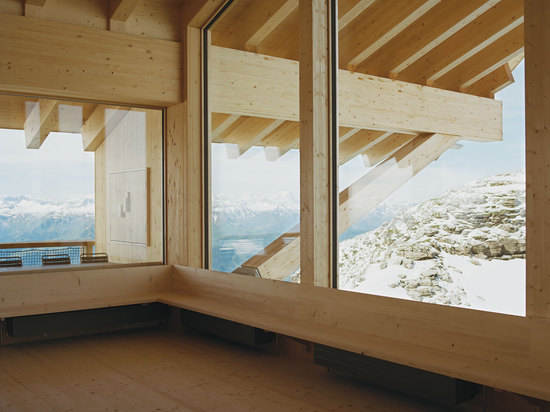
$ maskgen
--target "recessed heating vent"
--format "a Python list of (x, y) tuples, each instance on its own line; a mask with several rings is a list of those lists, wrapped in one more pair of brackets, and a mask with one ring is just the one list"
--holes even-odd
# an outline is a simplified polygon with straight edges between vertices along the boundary
[(45, 314), (19, 317), (8, 319), (8, 334), (14, 338), (20, 338), (75, 335), (108, 331), (154, 326), (163, 322), (167, 319), (167, 307), (159, 302), (150, 304), (125, 306)]
[(275, 334), (264, 330), (247, 325), (188, 310), (182, 310), (182, 323), (186, 326), (208, 334), (216, 336), (246, 345), (253, 346), (260, 345), (272, 342), (275, 338)]
[(447, 405), (454, 405), (470, 399), (477, 393), (478, 388), (476, 384), (458, 379), (370, 357), (322, 345), (315, 344), (314, 353), (314, 361), (318, 364), (347, 374), (375, 385)]

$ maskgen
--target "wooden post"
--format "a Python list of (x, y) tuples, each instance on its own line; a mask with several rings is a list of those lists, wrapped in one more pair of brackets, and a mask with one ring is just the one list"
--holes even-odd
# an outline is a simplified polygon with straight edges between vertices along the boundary
[(187, 0), (183, 3), (181, 24), (183, 51), (183, 103), (168, 108), (166, 113), (167, 131), (166, 158), (167, 182), (166, 186), (167, 212), (166, 230), (167, 252), (166, 260), (168, 264), (180, 264), (200, 268), (204, 267), (204, 221), (203, 198), (204, 178), (203, 173), (202, 60), (202, 28), (223, 4), (223, 0), (214, 0), (207, 2), (200, 0)]
[(301, 236), (300, 251), (301, 283), (329, 287), (332, 282), (332, 240), (331, 188), (333, 183), (331, 178), (330, 87), (329, 26), (329, 2), (325, 0), (300, 0), (300, 67), (299, 71), (300, 85), (300, 207), (300, 226)]
[(527, 316), (550, 318), (550, 161), (550, 3), (546, 0), (525, 0), (525, 55), (526, 131), (526, 194), (527, 214), (526, 218), (527, 274)]

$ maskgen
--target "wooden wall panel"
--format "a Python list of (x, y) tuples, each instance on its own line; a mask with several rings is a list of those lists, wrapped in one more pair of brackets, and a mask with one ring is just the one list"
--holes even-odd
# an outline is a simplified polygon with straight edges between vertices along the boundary
[(156, 301), (159, 294), (171, 288), (171, 270), (168, 266), (157, 265), (155, 266), (121, 267), (95, 269), (91, 268), (83, 269), (66, 268), (54, 270), (35, 270), (29, 273), (3, 273), (0, 277), (0, 318), (78, 310), (152, 302)]
[(550, 350), (547, 340), (550, 334), (550, 320), (526, 318), (364, 294), (314, 286), (183, 267), (175, 267), (173, 292), (161, 296), (163, 302), (315, 342), (374, 357), (543, 399), (550, 400)]
[(527, 315), (550, 318), (550, 150), (550, 3), (546, 0), (525, 0), (525, 55), (526, 131), (526, 202), (527, 208), (526, 227), (527, 265)]
[[(162, 160), (162, 112), (158, 110), (152, 110), (132, 109), (114, 128), (107, 133), (105, 140), (98, 148), (95, 153), (96, 239), (96, 251), (108, 253), (110, 261), (121, 263), (130, 263), (151, 261), (158, 262), (163, 260), (163, 245)], [(124, 242), (113, 238), (113, 230), (112, 213), (119, 206), (120, 198), (112, 199), (112, 174), (118, 172), (144, 170), (148, 173), (147, 197), (148, 201), (147, 205), (143, 205), (148, 212), (147, 219), (147, 242), (143, 244)], [(138, 205), (134, 204), (133, 208), (135, 213)]]
[(108, 32), (71, 25), (15, 16), (0, 15), (0, 43), (2, 51), (0, 58), (0, 92), (26, 93), (57, 97), (164, 107), (181, 102), (181, 48), (180, 43), (147, 39), (125, 34)]

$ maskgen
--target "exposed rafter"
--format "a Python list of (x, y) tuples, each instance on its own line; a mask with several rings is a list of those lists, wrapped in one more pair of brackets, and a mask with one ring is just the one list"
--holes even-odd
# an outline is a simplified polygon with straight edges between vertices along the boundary
[(259, 44), (271, 33), (293, 12), (298, 8), (299, 0), (288, 0), (246, 41), (245, 46), (247, 50), (256, 52)]
[(267, 161), (272, 161), (276, 160), (292, 149), (300, 147), (299, 146), (300, 127), (299, 122), (290, 121), (286, 121), (265, 137), (262, 140), (261, 145), (265, 147), (265, 153)]
[(25, 0), (24, 11), (26, 17), (40, 18), (44, 18), (44, 8), (46, 4), (46, 0)]
[(376, 40), (354, 57), (348, 62), (348, 67), (353, 70), (366, 59), (389, 42), (391, 40), (400, 33), (421, 17), (442, 0), (426, 0), (425, 3), (409, 14), (400, 22), (392, 26), (388, 26), (389, 30), (376, 39)]
[(504, 64), (466, 88), (461, 87), (461, 92), (479, 96), (494, 97), (494, 94), (506, 87), (514, 82), (514, 80), (509, 63)]
[(344, 127), (340, 127), (339, 130), (339, 143), (341, 144), (360, 131), (362, 129), (356, 128)]
[(234, 125), (238, 121), (241, 116), (237, 115), (230, 115), (214, 113), (213, 115), (212, 126), (212, 134), (214, 139), (219, 138), (223, 133)]
[(258, 144), (268, 135), (281, 125), (285, 121), (264, 118), (246, 117), (241, 117), (237, 122), (220, 134), (217, 141), (227, 143), (227, 153), (230, 158), (237, 158), (243, 154), (253, 146)]
[(339, 43), (346, 47), (340, 47), (339, 53), (341, 66), (347, 65), (350, 70), (389, 41), (441, 0), (410, 0), (405, 2), (378, 1), (371, 5), (365, 18), (357, 18), (347, 25), (340, 33)]
[(362, 154), (362, 159), (365, 167), (371, 167), (390, 156), (414, 138), (416, 136), (398, 133), (394, 133), (372, 146), (366, 149)]
[(391, 77), (410, 82), (424, 84), (429, 81), (434, 81), (441, 77), (515, 28), (523, 23), (523, 0), (501, 0), (500, 2), (469, 24), (426, 54), (422, 58), (400, 71), (391, 73)]
[[(457, 142), (457, 137), (439, 135), (421, 135), (414, 138), (347, 188), (340, 192), (338, 222), (339, 234), (343, 233), (366, 214), (380, 203)], [(263, 252), (249, 259), (242, 266), (257, 269), (262, 277), (277, 279), (283, 279), (298, 268), (299, 262), (300, 238), (296, 227), (289, 232), (284, 234), (266, 247)]]
[(439, 3), (423, 16), (412, 24), (390, 42), (356, 67), (357, 71), (379, 76), (388, 77), (391, 72), (398, 73), (416, 61), (442, 43), (496, 4), (499, 0), (446, 0)]
[(27, 149), (39, 149), (51, 131), (58, 127), (59, 117), (59, 102), (56, 100), (45, 100), (29, 103), (30, 109), (26, 118), (24, 126), (26, 145)]
[(98, 105), (86, 120), (82, 123), (82, 133), (83, 149), (86, 151), (94, 151), (102, 144), (105, 139), (116, 127), (129, 112), (131, 110), (127, 107), (111, 106)]
[[(342, 15), (339, 16), (338, 23), (338, 30), (341, 31), (347, 26), (370, 6), (374, 3), (375, 0), (360, 0)], [(342, 3), (338, 5), (340, 11), (342, 7)]]
[[(459, 93), (427, 87), (340, 70), (339, 79), (340, 125), (345, 127), (419, 133), (429, 132), (461, 136), (467, 139), (486, 141), (502, 139), (502, 115), (500, 102)], [(298, 63), (294, 61), (212, 46), (211, 51), (210, 69), (218, 75), (211, 77), (210, 90), (210, 102), (212, 111), (222, 113), (298, 121)]]
[[(479, 51), (472, 55), (469, 53), (451, 64), (436, 74), (427, 79), (427, 84), (430, 85), (448, 89), (456, 90), (460, 87), (466, 88), (498, 67), (512, 59), (516, 56), (523, 54), (523, 48), (524, 28), (522, 22), (502, 36), (494, 36), (495, 40), (489, 43), (484, 47), (474, 48)], [(507, 29), (524, 20), (520, 18), (513, 24), (507, 27)]]
[(139, 0), (109, 0), (109, 28), (111, 31), (124, 32), (126, 23), (132, 13), (135, 9), (139, 2)]
[(392, 132), (375, 131), (371, 130), (360, 129), (358, 133), (345, 141), (340, 143), (339, 148), (339, 163), (344, 164), (379, 142), (380, 142), (392, 134)]

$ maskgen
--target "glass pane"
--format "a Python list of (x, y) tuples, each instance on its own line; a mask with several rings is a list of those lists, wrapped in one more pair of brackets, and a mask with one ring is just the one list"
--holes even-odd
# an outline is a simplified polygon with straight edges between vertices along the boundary
[[(476, 46), (499, 31), (498, 24), (488, 25), (497, 13), (514, 13), (497, 7), (481, 9), (473, 2), (462, 3), (413, 1), (400, 3), (379, 1), (369, 2), (350, 0), (339, 4), (340, 130), (339, 287), (351, 291), (525, 316), (525, 163), (522, 46), (522, 23), (507, 33), (489, 50)], [(503, 112), (493, 99), (503, 101)], [(503, 113), (504, 133), (499, 132)], [(484, 28), (472, 35), (472, 27)]]
[(23, 266), (35, 266), (47, 264), (116, 262), (121, 263), (163, 261), (162, 140), (162, 111), (85, 103), (0, 95), (1, 117), (0, 122), (0, 264), (20, 259)]
[(232, 2), (230, 7), (212, 25), (209, 31), (208, 66), (208, 91), (210, 111), (209, 150), (211, 160), (211, 267), (216, 270), (239, 273), (281, 280), (291, 280), (299, 268), (299, 178), (298, 41), (298, 6), (291, 7), (283, 0), (264, 2), (241, 0)]

